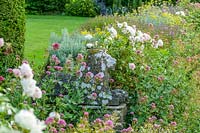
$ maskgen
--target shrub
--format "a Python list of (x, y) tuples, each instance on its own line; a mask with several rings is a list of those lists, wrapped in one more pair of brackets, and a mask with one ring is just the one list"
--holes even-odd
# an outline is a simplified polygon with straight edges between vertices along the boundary
[(10, 67), (14, 67), (20, 63), (23, 58), (24, 46), (25, 37), (24, 39), (25, 25), (25, 11), (24, 7), (25, 5), (25, 1), (23, 0), (15, 0), (9, 1), (5, 0), (1, 0), (0, 3), (1, 10), (0, 11), (0, 38), (4, 38), (5, 44), (0, 50), (0, 75), (3, 74), (5, 74), (6, 70)]
[(94, 2), (93, 0), (75, 0), (73, 1), (69, 2), (71, 3), (66, 4), (65, 9), (66, 7), (66, 14), (69, 15), (76, 16), (93, 17), (99, 14), (99, 11), (97, 6)]
[[(168, 124), (174, 121), (180, 120), (185, 110), (184, 106), (190, 98), (186, 95), (193, 88), (189, 86), (188, 82), (192, 76), (187, 75), (191, 72), (185, 70), (185, 63), (176, 64), (176, 60), (178, 57), (179, 48), (175, 49), (175, 46), (177, 46), (171, 38), (169, 33), (164, 36), (161, 35), (163, 31), (159, 31), (157, 35), (152, 33), (157, 26), (158, 25), (148, 25), (152, 28), (146, 28), (146, 34), (141, 32), (139, 28), (145, 28), (142, 24), (138, 25), (139, 29), (134, 30), (135, 26), (131, 27), (126, 23), (121, 23), (105, 26), (101, 29), (96, 28), (95, 33), (91, 34), (97, 38), (99, 47), (107, 48), (109, 54), (113, 57), (117, 59), (117, 63), (114, 71), (110, 72), (115, 81), (112, 87), (113, 89), (120, 88), (128, 90), (130, 95), (130, 111), (134, 112), (131, 119), (138, 118), (137, 126), (145, 123), (145, 121), (152, 120), (152, 117), (155, 118), (154, 122), (159, 124), (159, 119), (165, 123), (163, 124)], [(146, 36), (147, 33), (153, 36), (149, 41), (144, 41), (138, 40), (138, 38)], [(161, 42), (158, 38), (163, 39), (164, 45), (161, 43), (161, 47), (155, 47), (155, 42)], [(181, 124), (177, 123), (179, 124), (179, 129)], [(187, 54), (191, 53), (191, 51)]]
[(26, 0), (26, 11), (30, 14), (57, 14), (64, 13), (65, 9), (66, 0)]

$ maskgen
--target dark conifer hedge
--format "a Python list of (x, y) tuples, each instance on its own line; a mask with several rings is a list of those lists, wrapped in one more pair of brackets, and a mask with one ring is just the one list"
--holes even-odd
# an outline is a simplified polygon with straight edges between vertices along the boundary
[(3, 38), (6, 43), (5, 43), (3, 47), (0, 48), (0, 75), (5, 75), (7, 68), (17, 67), (23, 58), (24, 49), (24, 45), (25, 37), (24, 39), (25, 27), (25, 0), (0, 0), (0, 38)]
[(26, 9), (27, 13), (32, 14), (60, 14), (65, 12), (65, 4), (70, 0), (26, 0)]

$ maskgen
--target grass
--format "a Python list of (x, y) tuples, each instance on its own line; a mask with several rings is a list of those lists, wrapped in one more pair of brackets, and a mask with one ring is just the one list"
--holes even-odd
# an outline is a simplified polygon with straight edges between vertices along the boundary
[(66, 28), (69, 32), (70, 33), (71, 33), (77, 29), (84, 23), (88, 20), (89, 20), (89, 18), (83, 17), (60, 16), (46, 16), (32, 15), (28, 15), (26, 21), (26, 30), (25, 37), (26, 41), (25, 42), (25, 51), (24, 55), (26, 60), (27, 60), (36, 67), (41, 66), (46, 62), (46, 59), (48, 55), (47, 50), (49, 45), (49, 41), (50, 35), (52, 32), (60, 33), (62, 28), (63, 29)]

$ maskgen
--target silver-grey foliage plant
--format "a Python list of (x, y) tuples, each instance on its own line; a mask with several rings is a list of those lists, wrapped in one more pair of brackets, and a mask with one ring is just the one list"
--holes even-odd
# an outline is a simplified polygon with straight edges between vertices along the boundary
[[(66, 59), (69, 55), (75, 58), (78, 54), (79, 53), (84, 53), (85, 49), (85, 47), (84, 40), (85, 42), (84, 36), (80, 35), (81, 34), (77, 34), (69, 35), (69, 34), (66, 29), (63, 29), (62, 31), (62, 35), (60, 36), (54, 32), (52, 33), (51, 34), (50, 41), (49, 54), (50, 58), (52, 55), (56, 55), (60, 60), (62, 66), (65, 63)], [(55, 43), (59, 43), (60, 44), (60, 48), (58, 50), (54, 50), (51, 45)]]

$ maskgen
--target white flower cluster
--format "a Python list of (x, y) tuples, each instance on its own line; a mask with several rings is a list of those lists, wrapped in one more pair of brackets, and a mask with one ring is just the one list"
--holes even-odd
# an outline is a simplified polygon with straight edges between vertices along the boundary
[(184, 11), (178, 11), (174, 14), (181, 16), (185, 16), (185, 15)]
[(42, 130), (46, 127), (43, 121), (38, 120), (34, 114), (33, 111), (29, 110), (20, 110), (15, 116), (14, 118), (15, 122), (21, 126), (23, 128), (30, 130), (30, 133), (42, 133)]
[(14, 75), (21, 78), (21, 84), (23, 88), (23, 93), (30, 97), (35, 98), (41, 98), (42, 96), (42, 92), (40, 88), (36, 86), (36, 82), (33, 78), (34, 74), (33, 76), (32, 70), (29, 64), (24, 63), (18, 68), (20, 69), (13, 69), (13, 73), (16, 74)]
[(88, 35), (85, 35), (85, 38), (86, 40), (90, 40), (94, 37), (90, 34), (86, 34)]
[(112, 26), (108, 28), (109, 33), (110, 31), (111, 36), (109, 37), (113, 38), (116, 38), (117, 36), (117, 30)]
[(60, 119), (60, 114), (56, 112), (51, 112), (49, 115), (49, 117), (56, 118), (56, 119)]
[[(11, 105), (11, 104), (6, 102), (2, 102), (0, 105), (0, 113), (5, 112), (7, 112), (8, 115), (12, 115), (14, 109)], [(1, 97), (1, 92), (0, 95)]]
[[(163, 41), (160, 39), (156, 41), (156, 40), (152, 38), (149, 34), (145, 33), (141, 32), (143, 31), (137, 30), (135, 25), (131, 26), (128, 25), (127, 22), (122, 22), (124, 23), (117, 23), (118, 28), (120, 28), (122, 32), (122, 33), (127, 34), (129, 35), (129, 39), (131, 43), (133, 46), (134, 47), (136, 43), (140, 42), (139, 43), (151, 42), (153, 47), (155, 48), (162, 47), (163, 45)], [(140, 50), (142, 51), (144, 49), (144, 45), (141, 45)]]

